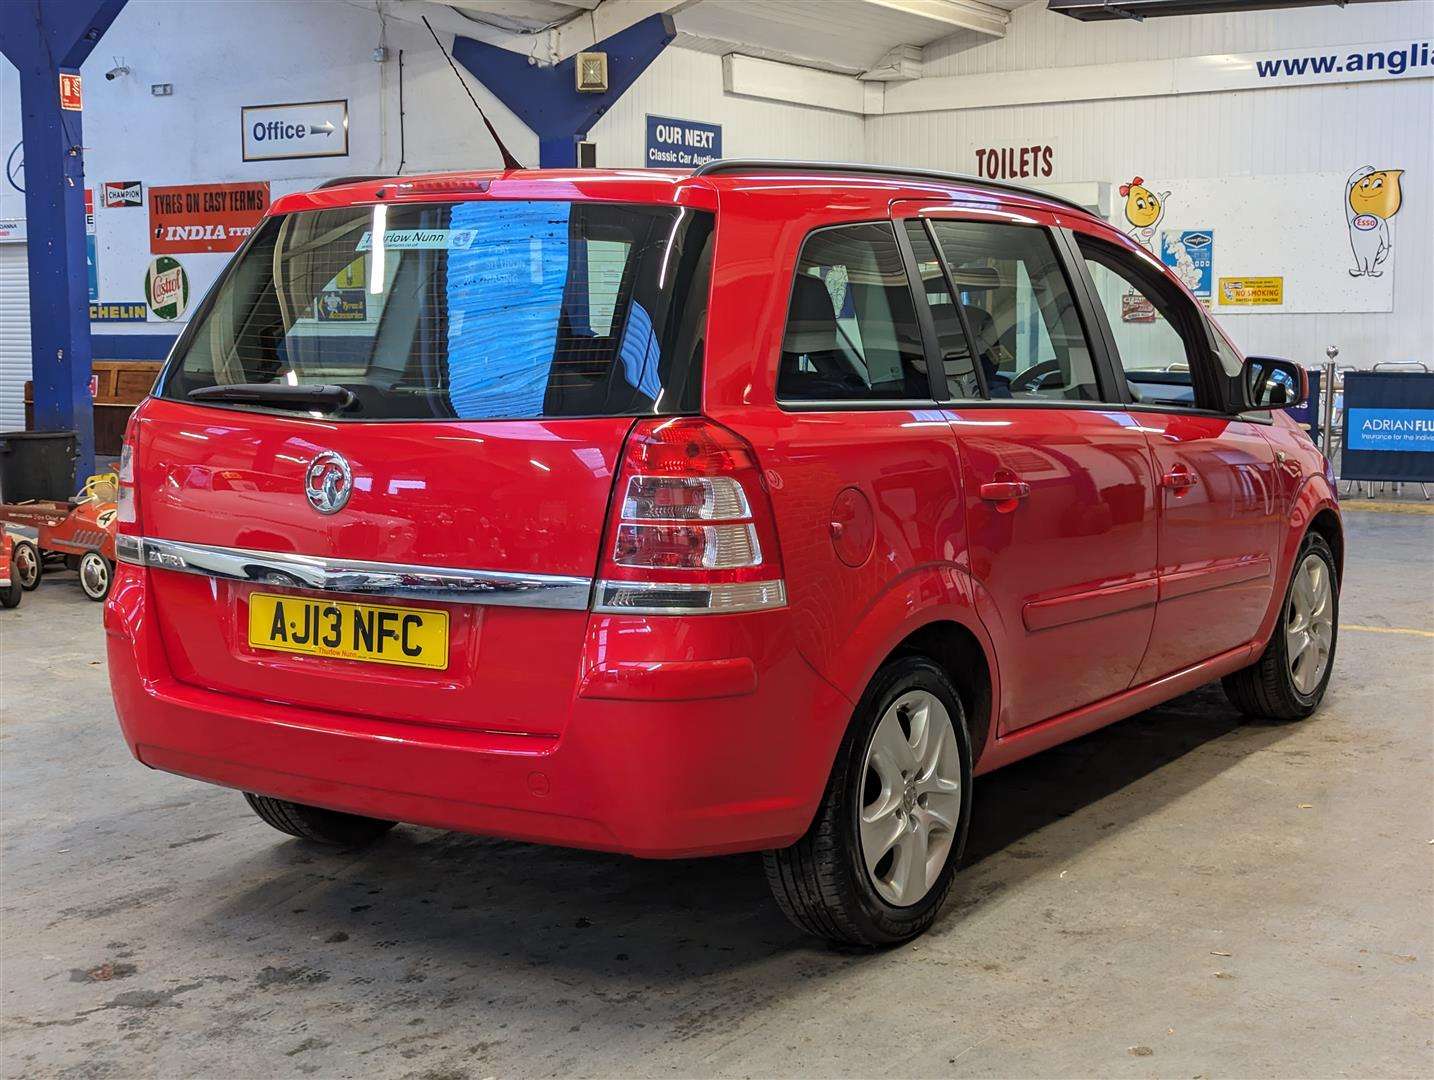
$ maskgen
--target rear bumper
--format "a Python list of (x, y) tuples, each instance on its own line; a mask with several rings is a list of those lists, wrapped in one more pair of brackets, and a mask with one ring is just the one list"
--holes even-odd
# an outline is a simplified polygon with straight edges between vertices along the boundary
[(705, 633), (720, 633), (726, 620), (747, 620), (740, 638), (758, 645), (750, 656), (691, 659), (691, 639), (662, 633), (612, 634), (614, 618), (591, 616), (590, 638), (636, 640), (651, 653), (672, 645), (668, 655), (622, 656), (586, 673), (558, 737), (514, 735), (387, 720), (295, 707), (201, 689), (173, 678), (146, 596), (146, 570), (121, 564), (105, 614), (109, 665), (115, 704), (124, 736), (136, 758), (148, 766), (225, 786), (375, 817), (486, 835), (656, 857), (707, 855), (785, 846), (801, 835), (812, 819), (852, 705), (809, 667), (789, 643), (784, 612), (700, 617)]

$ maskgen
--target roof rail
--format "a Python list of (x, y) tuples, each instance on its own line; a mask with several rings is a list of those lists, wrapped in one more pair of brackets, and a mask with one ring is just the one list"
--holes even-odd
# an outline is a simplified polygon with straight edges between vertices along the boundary
[(784, 170), (798, 172), (849, 172), (897, 178), (928, 179), (957, 183), (1040, 198), (1087, 213), (1088, 209), (1066, 198), (1024, 186), (964, 174), (922, 169), (914, 169), (872, 164), (770, 159), (718, 159), (700, 166), (693, 172), (692, 176), (706, 176), (722, 173), (737, 173), (765, 169)]
[(377, 174), (352, 175), (335, 177), (323, 181), (310, 190), (321, 190), (338, 186), (369, 181), (381, 180), (391, 178), (386, 176)]

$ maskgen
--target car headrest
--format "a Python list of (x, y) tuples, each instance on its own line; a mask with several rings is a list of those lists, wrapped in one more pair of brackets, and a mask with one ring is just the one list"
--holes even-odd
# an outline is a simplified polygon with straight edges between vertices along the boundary
[(964, 304), (963, 310), (975, 341), (975, 346), (980, 354), (986, 354), (996, 344), (997, 336), (994, 318), (984, 309), (976, 305)]
[(822, 279), (806, 274), (799, 274), (795, 280), (790, 312), (783, 344), (783, 352), (796, 355), (829, 352), (838, 349), (838, 329), (834, 305), (829, 291)]

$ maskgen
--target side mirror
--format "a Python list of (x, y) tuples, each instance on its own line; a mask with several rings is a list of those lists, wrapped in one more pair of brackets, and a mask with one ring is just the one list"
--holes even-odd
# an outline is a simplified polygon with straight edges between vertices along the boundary
[(1308, 373), (1304, 367), (1287, 359), (1263, 356), (1246, 357), (1235, 392), (1237, 412), (1295, 408), (1308, 400), (1310, 391)]

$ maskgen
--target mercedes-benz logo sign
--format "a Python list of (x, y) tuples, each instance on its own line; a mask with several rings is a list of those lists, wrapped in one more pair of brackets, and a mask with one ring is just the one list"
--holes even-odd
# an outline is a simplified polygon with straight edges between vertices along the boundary
[(317, 455), (309, 465), (305, 473), (305, 493), (308, 501), (315, 510), (324, 514), (335, 514), (347, 504), (353, 486), (351, 469), (346, 459), (336, 452), (326, 451)]

